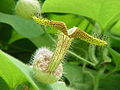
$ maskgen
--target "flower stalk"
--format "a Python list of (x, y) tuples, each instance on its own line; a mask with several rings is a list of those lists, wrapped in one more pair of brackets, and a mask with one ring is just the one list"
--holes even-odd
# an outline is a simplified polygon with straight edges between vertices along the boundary
[(50, 63), (48, 67), (47, 71), (50, 72), (50, 73), (55, 71), (58, 66), (62, 61), (63, 59), (64, 61), (64, 57), (67, 52), (67, 51), (69, 48), (71, 44), (72, 40), (72, 38), (68, 37), (69, 36), (62, 34), (64, 33), (60, 33), (58, 37), (58, 41), (57, 44), (56, 49), (53, 55)]

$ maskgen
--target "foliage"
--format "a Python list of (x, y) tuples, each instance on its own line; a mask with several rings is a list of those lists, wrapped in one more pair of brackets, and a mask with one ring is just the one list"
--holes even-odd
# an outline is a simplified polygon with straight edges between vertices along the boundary
[(60, 0), (39, 0), (43, 5), (42, 7), (43, 17), (53, 20), (64, 21), (69, 28), (76, 26), (88, 33), (96, 37), (107, 40), (108, 46), (99, 47), (89, 44), (78, 39), (74, 39), (72, 44), (63, 63), (64, 67), (64, 72), (63, 76), (61, 80), (53, 84), (45, 84), (38, 81), (34, 79), (31, 66), (30, 68), (31, 57), (34, 52), (37, 48), (43, 47), (47, 47), (54, 51), (56, 40), (56, 34), (59, 33), (55, 28), (46, 27), (36, 24), (33, 20), (25, 19), (14, 14), (15, 5), (17, 0), (0, 0), (0, 58), (0, 90), (7, 90), (11, 89), (22, 90), (29, 90), (27, 89), (34, 90), (120, 90), (119, 82), (120, 84), (120, 71), (119, 73), (120, 67), (120, 29), (119, 31), (120, 25), (119, 17), (120, 9), (120, 1), (118, 0)]

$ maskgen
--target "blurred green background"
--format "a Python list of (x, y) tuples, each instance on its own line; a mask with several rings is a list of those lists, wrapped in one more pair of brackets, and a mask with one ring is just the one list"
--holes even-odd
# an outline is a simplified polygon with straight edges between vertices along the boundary
[[(63, 75), (62, 81), (64, 81), (68, 87), (69, 87), (75, 90), (120, 90), (120, 84), (119, 86), (120, 80), (120, 20), (120, 1), (118, 0), (62, 0), (38, 0), (41, 4), (41, 8), (42, 16), (51, 20), (56, 20), (65, 22), (69, 29), (75, 26), (78, 27), (91, 35), (101, 39), (106, 40), (108, 44), (107, 46), (99, 47), (85, 42), (78, 39), (74, 39), (70, 49), (67, 54), (65, 58), (64, 65), (64, 72), (68, 74)], [(15, 6), (17, 2), (17, 0), (0, 0), (0, 49), (6, 53), (18, 59), (24, 63), (28, 65), (31, 61), (31, 57), (37, 48), (46, 47), (50, 48), (52, 50), (56, 49), (55, 48), (55, 42), (57, 38), (57, 34), (59, 33), (56, 29), (39, 25), (32, 20), (26, 19), (16, 15), (15, 12)], [(0, 90), (9, 90), (8, 87), (9, 87), (1, 77), (0, 79)], [(1, 65), (3, 65), (1, 60)], [(0, 65), (0, 70), (2, 69)]]

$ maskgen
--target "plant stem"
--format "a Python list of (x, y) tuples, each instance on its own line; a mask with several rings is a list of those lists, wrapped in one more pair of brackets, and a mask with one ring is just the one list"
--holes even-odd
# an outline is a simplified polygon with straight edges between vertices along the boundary
[(94, 45), (89, 45), (89, 47), (88, 51), (90, 60), (96, 65), (98, 63), (97, 59), (95, 55), (95, 49), (96, 49)]
[(68, 51), (68, 52), (76, 57), (81, 60), (88, 63), (93, 66), (95, 66), (95, 64), (79, 56), (73, 52), (72, 51)]
[(72, 39), (73, 38), (69, 38), (66, 34), (65, 36), (62, 32), (58, 37), (58, 40), (55, 52), (54, 53), (52, 59), (51, 57), (51, 61), (48, 67), (47, 71), (50, 72), (50, 73), (55, 71), (58, 66), (64, 58), (65, 55), (70, 46)]
[(104, 66), (102, 69), (100, 69), (95, 78), (94, 83), (94, 89), (92, 90), (98, 90), (99, 86), (99, 82), (104, 72), (105, 68)]

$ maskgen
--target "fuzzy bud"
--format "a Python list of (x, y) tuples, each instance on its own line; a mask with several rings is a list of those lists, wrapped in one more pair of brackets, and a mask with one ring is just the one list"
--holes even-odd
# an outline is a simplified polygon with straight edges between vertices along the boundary
[(41, 82), (46, 83), (53, 83), (57, 81), (61, 78), (63, 70), (62, 64), (60, 64), (54, 72), (49, 72), (47, 68), (48, 68), (49, 63), (51, 62), (51, 57), (52, 59), (53, 52), (49, 50), (46, 48), (39, 48), (35, 53), (33, 59), (34, 59), (33, 64), (34, 77)]
[(19, 0), (16, 5), (15, 10), (17, 15), (18, 15), (25, 18), (32, 18), (33, 15), (39, 13), (40, 13), (40, 5), (38, 1), (36, 0)]

